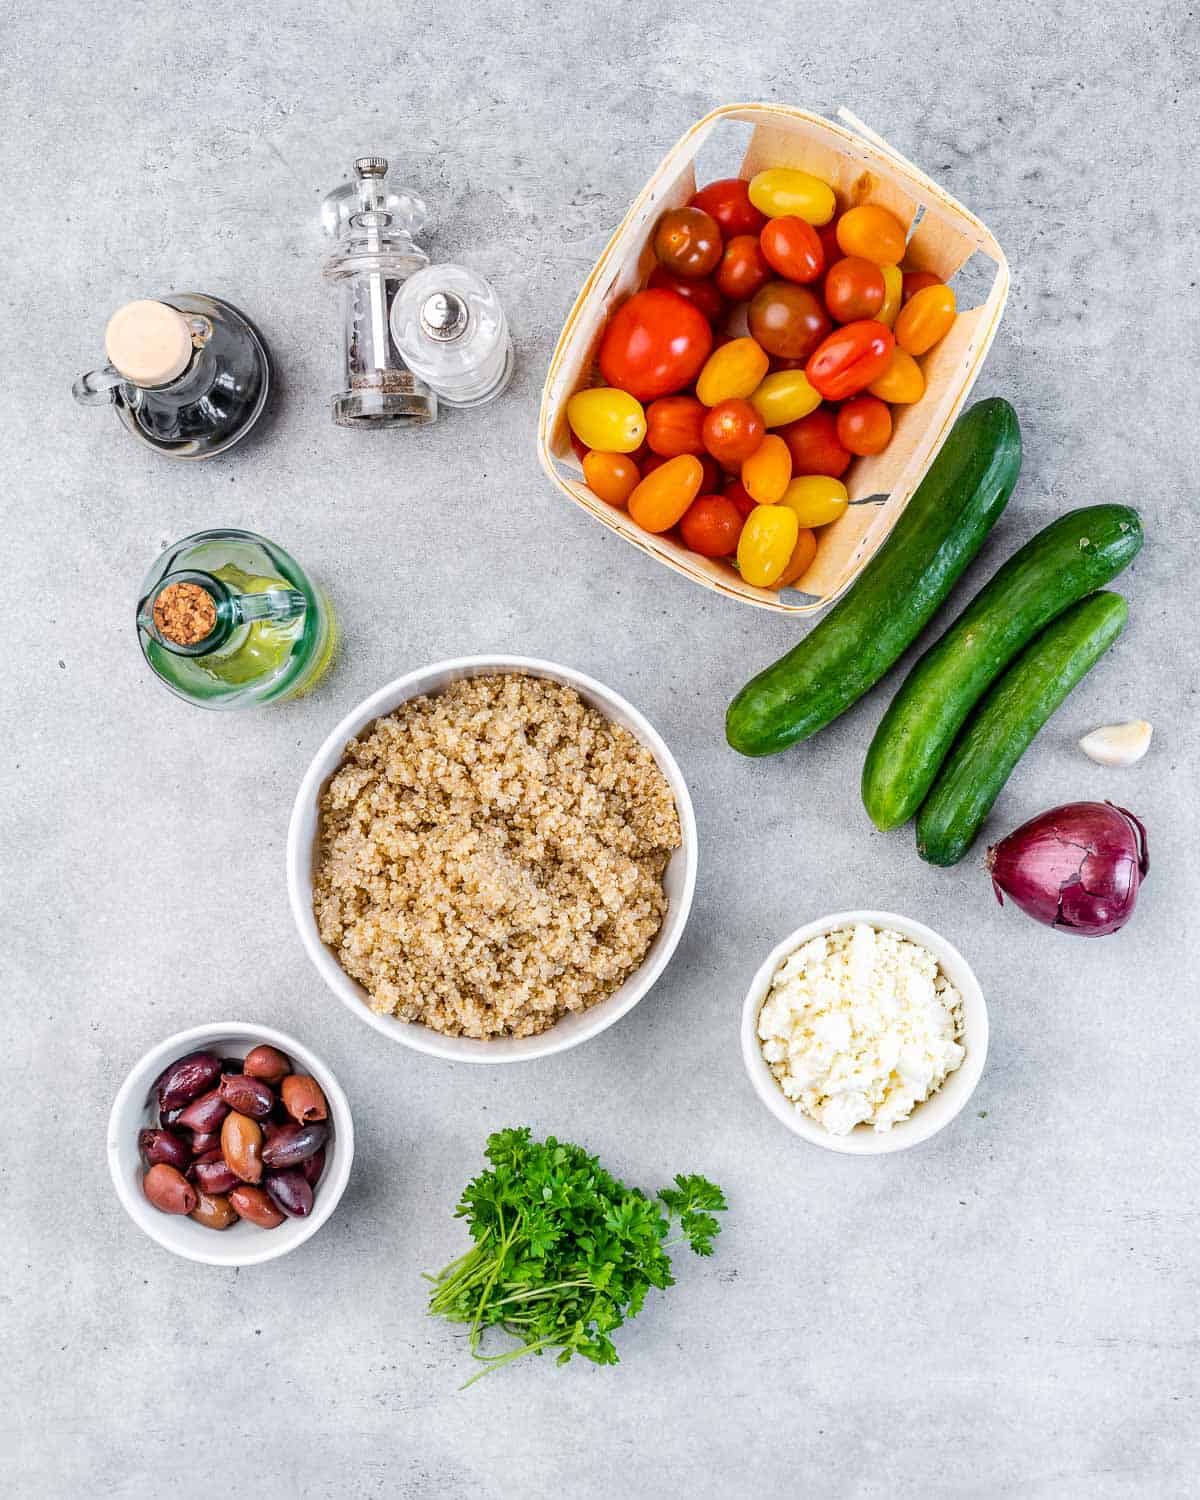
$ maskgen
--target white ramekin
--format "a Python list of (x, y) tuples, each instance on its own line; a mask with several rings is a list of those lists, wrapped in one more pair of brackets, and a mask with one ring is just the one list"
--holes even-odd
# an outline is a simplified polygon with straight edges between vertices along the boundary
[[(823, 917), (796, 930), (776, 946), (758, 970), (744, 1001), (741, 1030), (742, 1052), (745, 1068), (761, 1101), (789, 1129), (811, 1143), (845, 1154), (884, 1154), (906, 1149), (925, 1141), (949, 1124), (967, 1103), (982, 1073), (988, 1049), (988, 1019), (983, 994), (972, 970), (957, 949), (931, 929), (911, 919), (889, 912), (854, 910)], [(822, 934), (858, 923), (895, 930), (932, 951), (947, 978), (962, 995), (964, 1061), (929, 1099), (916, 1106), (909, 1118), (880, 1133), (861, 1123), (845, 1136), (833, 1135), (795, 1106), (784, 1094), (763, 1057), (757, 1031), (758, 1016), (779, 965), (805, 943)]]
[[(458, 1062), (497, 1064), (540, 1058), (574, 1047), (605, 1030), (637, 1005), (665, 969), (684, 930), (693, 897), (697, 866), (697, 837), (694, 814), (686, 782), (665, 742), (645, 717), (612, 689), (577, 671), (545, 660), (512, 656), (473, 656), (444, 661), (419, 669), (379, 689), (344, 717), (318, 750), (299, 788), (290, 821), (287, 849), (287, 880), (291, 909), (305, 949), (326, 985), (359, 1017), (378, 1032), (417, 1051)], [(439, 691), (456, 680), (493, 673), (520, 673), (549, 679), (572, 687), (584, 701), (627, 729), (650, 750), (671, 787), (680, 820), (682, 841), (667, 865), (662, 882), (669, 902), (667, 914), (640, 967), (609, 997), (581, 1013), (566, 1016), (537, 1036), (486, 1040), (451, 1036), (371, 1010), (366, 990), (343, 970), (332, 951), (321, 941), (312, 907), (312, 881), (320, 793), (341, 764), (347, 743), (361, 734), (367, 726), (414, 697)]]

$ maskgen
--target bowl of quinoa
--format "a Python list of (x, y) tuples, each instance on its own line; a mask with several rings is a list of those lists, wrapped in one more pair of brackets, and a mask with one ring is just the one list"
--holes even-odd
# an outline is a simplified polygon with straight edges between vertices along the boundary
[(318, 751), (297, 795), (288, 835), (288, 894), (304, 947), (330, 989), (373, 1028), (412, 1048), (456, 1060), (496, 1063), (542, 1056), (576, 1045), (610, 1026), (642, 998), (665, 968), (686, 924), (696, 874), (696, 834), (686, 783), (665, 743), (645, 718), (614, 691), (572, 669), (520, 657), (472, 657), (426, 667), (382, 688), (345, 717)]

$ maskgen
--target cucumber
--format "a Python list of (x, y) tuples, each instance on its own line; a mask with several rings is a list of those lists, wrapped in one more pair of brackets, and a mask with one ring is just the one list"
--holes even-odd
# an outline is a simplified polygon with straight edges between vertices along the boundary
[(1015, 484), (1022, 459), (1017, 414), (1005, 400), (994, 398), (978, 402), (959, 418), (895, 526), (850, 591), (799, 644), (743, 687), (728, 707), (726, 737), (732, 748), (747, 756), (767, 756), (811, 736), (844, 712), (877, 682), (912, 643), (946, 597), (1004, 507)]
[(989, 690), (939, 772), (931, 792), (922, 805), (916, 823), (917, 851), (929, 863), (945, 866), (956, 864), (965, 854), (1018, 761), (1047, 720), (1119, 636), (1129, 615), (1125, 599), (1114, 593), (1100, 591), (1080, 601), (1058, 616), (1024, 651)]
[(868, 751), (862, 778), (862, 798), (870, 817), (882, 831), (896, 827), (912, 816), (923, 802), (946, 755), (968, 715), (993, 680), (1040, 630), (1069, 606), (1111, 580), (1140, 550), (1144, 536), (1137, 511), (1122, 505), (1104, 504), (1078, 509), (1061, 516), (1027, 542), (999, 570), (944, 635), (914, 665), (879, 724)]

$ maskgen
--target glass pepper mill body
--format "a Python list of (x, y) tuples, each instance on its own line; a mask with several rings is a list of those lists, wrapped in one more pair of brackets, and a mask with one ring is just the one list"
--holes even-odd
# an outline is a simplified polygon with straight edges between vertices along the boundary
[(137, 608), (137, 631), (143, 654), (156, 675), (177, 695), (198, 706), (219, 709), (282, 701), (311, 689), (329, 664), (337, 640), (332, 609), (324, 593), (283, 549), (253, 532), (223, 529), (193, 534), (165, 551), (145, 579)]
[(483, 277), (460, 265), (447, 264), (427, 267), (410, 278), (395, 296), (391, 311), (392, 338), (409, 368), (433, 389), (442, 405), (462, 409), (482, 405), (500, 396), (511, 380), (514, 367), (512, 343), (505, 314), (493, 288)]
[(216, 456), (242, 439), (260, 418), (270, 389), (270, 362), (264, 340), (248, 318), (226, 301), (200, 293), (181, 293), (158, 299), (136, 300), (117, 310), (107, 324), (105, 339), (108, 364), (77, 379), (72, 391), (83, 404), (111, 404), (126, 427), (139, 440), (167, 456), (194, 460)]

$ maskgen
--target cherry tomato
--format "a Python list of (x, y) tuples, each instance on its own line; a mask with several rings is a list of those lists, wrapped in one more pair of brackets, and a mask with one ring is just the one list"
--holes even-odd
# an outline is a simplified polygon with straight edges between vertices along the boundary
[[(716, 493), (722, 488), (722, 471), (716, 460), (706, 452), (694, 456), (699, 458), (702, 468), (702, 477), (698, 493)], [(641, 477), (646, 477), (669, 461), (668, 456), (649, 453), (639, 465)]]
[(655, 267), (648, 280), (648, 287), (666, 289), (675, 292), (698, 309), (710, 323), (716, 323), (725, 311), (725, 301), (714, 281), (707, 278), (689, 278), (677, 276), (660, 265)]
[(567, 419), (572, 430), (588, 448), (606, 452), (629, 453), (637, 449), (646, 433), (646, 418), (641, 404), (626, 391), (607, 386), (586, 389), (575, 393), (567, 403)]
[(892, 332), (874, 319), (848, 322), (825, 338), (809, 359), (805, 370), (809, 381), (825, 399), (840, 401), (864, 389), (887, 368), (895, 343)]
[(842, 257), (843, 253), (837, 241), (837, 219), (832, 219), (827, 223), (819, 227), (817, 231), (822, 246), (825, 266), (830, 266)]
[(794, 168), (770, 168), (756, 174), (749, 183), (749, 195), (751, 203), (769, 218), (796, 216), (815, 226), (823, 225), (832, 218), (836, 209), (834, 192), (827, 183), (809, 173)]
[(724, 489), (724, 494), (737, 508), (740, 516), (744, 519), (755, 509), (756, 503), (746, 490), (740, 480), (734, 480)]
[(778, 588), (789, 586), (802, 576), (808, 569), (816, 555), (817, 547), (816, 538), (812, 530), (801, 527), (791, 557), (774, 586)]
[(944, 337), (954, 323), (956, 312), (956, 299), (954, 291), (945, 284), (919, 289), (904, 306), (896, 320), (895, 335), (897, 344), (911, 355), (918, 356), (924, 354)]
[(758, 237), (751, 235), (738, 235), (726, 242), (722, 258), (714, 277), (715, 284), (724, 297), (737, 302), (748, 301), (771, 278), (772, 272), (763, 252)]
[(581, 462), (586, 456), (589, 451), (587, 445), (582, 442), (573, 430), (569, 430), (569, 437), (571, 446), (576, 456)]
[(685, 277), (706, 277), (713, 271), (721, 256), (723, 243), (720, 228), (715, 219), (701, 208), (684, 207), (667, 211), (659, 218), (654, 237), (654, 250), (659, 262), (674, 274)]
[(713, 353), (703, 367), (696, 382), (696, 393), (702, 403), (710, 407), (730, 398), (749, 396), (767, 373), (769, 362), (766, 353), (752, 337), (732, 339)]
[(923, 373), (913, 357), (904, 350), (897, 347), (893, 352), (891, 360), (885, 369), (868, 387), (870, 394), (892, 404), (911, 404), (919, 401), (924, 392), (925, 384)]
[(691, 205), (704, 210), (716, 220), (726, 239), (743, 234), (757, 234), (766, 222), (765, 215), (752, 205), (749, 195), (749, 184), (741, 178), (730, 178), (714, 181), (693, 195)]
[(779, 434), (786, 442), (791, 453), (793, 476), (827, 475), (838, 479), (851, 463), (852, 455), (838, 440), (834, 415), (827, 407), (820, 407), (809, 415), (780, 429)]
[(743, 524), (743, 517), (732, 500), (722, 495), (702, 494), (692, 502), (679, 524), (683, 541), (689, 549), (709, 558), (729, 557), (735, 553)]
[(879, 268), (884, 280), (885, 294), (882, 306), (875, 315), (878, 320), (891, 329), (894, 325), (895, 319), (902, 304), (903, 274), (897, 265), (884, 265)]
[(855, 320), (875, 318), (882, 308), (886, 294), (886, 284), (880, 267), (860, 257), (846, 257), (835, 262), (829, 269), (824, 279), (823, 290), (826, 307), (835, 321), (844, 324)]
[(757, 293), (750, 305), (748, 319), (751, 334), (770, 355), (805, 361), (831, 330), (833, 325), (821, 301), (812, 290), (786, 281), (771, 281)]
[(767, 374), (750, 398), (750, 402), (762, 419), (767, 428), (777, 427), (796, 420), (820, 406), (821, 398), (808, 381), (801, 368)]
[(830, 524), (844, 514), (848, 506), (848, 491), (839, 479), (821, 475), (806, 475), (791, 480), (780, 502), (793, 510), (802, 529)]
[(898, 264), (903, 257), (906, 244), (906, 229), (894, 214), (879, 205), (861, 205), (849, 210), (839, 218), (837, 230), (838, 242), (844, 256), (861, 257), (879, 264)]
[(632, 519), (645, 530), (656, 533), (667, 531), (678, 522), (699, 492), (703, 476), (703, 468), (699, 459), (693, 455), (680, 455), (669, 459), (641, 480), (629, 497), (628, 510)]
[(933, 273), (928, 271), (903, 271), (903, 288), (902, 301), (907, 302), (918, 291), (931, 286), (942, 285), (941, 279)]
[(587, 453), (583, 460), (583, 470), (585, 481), (594, 494), (607, 503), (620, 508), (624, 507), (630, 495), (642, 477), (638, 467), (631, 455), (593, 450)]
[(767, 587), (775, 583), (783, 573), (793, 553), (799, 533), (799, 526), (794, 513), (786, 507), (773, 504), (758, 505), (744, 523), (737, 547), (737, 561), (742, 578), (752, 586)]
[(599, 365), (606, 381), (643, 401), (679, 391), (692, 383), (707, 359), (714, 341), (711, 328), (701, 312), (675, 292), (656, 287), (635, 294), (618, 308), (610, 319), (599, 348)]
[(886, 447), (892, 436), (892, 418), (888, 406), (876, 396), (861, 394), (845, 403), (838, 412), (836, 427), (838, 439), (853, 454), (862, 456), (878, 454)]
[(763, 420), (753, 405), (745, 399), (733, 398), (719, 402), (709, 410), (703, 421), (703, 442), (709, 453), (720, 463), (729, 468), (735, 468), (754, 453), (763, 441), (766, 429)]
[(763, 256), (778, 275), (798, 284), (816, 281), (825, 268), (825, 259), (818, 231), (804, 219), (793, 216), (772, 218), (760, 233), (760, 242)]
[(694, 396), (681, 395), (658, 398), (646, 408), (647, 442), (654, 453), (668, 458), (683, 454), (702, 454), (705, 449), (703, 431), (706, 409)]
[(742, 463), (740, 477), (744, 488), (758, 504), (773, 504), (779, 501), (785, 492), (792, 475), (792, 458), (787, 442), (779, 435), (771, 434), (764, 437), (754, 452)]

